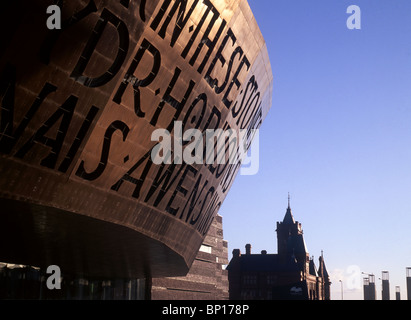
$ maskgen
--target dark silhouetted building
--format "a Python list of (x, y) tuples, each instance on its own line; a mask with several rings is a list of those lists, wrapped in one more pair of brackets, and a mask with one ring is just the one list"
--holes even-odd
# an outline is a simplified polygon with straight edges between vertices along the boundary
[(234, 249), (232, 259), (228, 265), (229, 291), (229, 297), (233, 300), (272, 300), (276, 299), (291, 300), (329, 300), (331, 283), (324, 261), (323, 255), (320, 255), (318, 269), (315, 264), (314, 259), (310, 258), (304, 240), (301, 223), (295, 221), (291, 211), (289, 203), (286, 213), (282, 222), (277, 222), (277, 234), (278, 254), (269, 254), (264, 250), (259, 254), (251, 254), (251, 245), (247, 244), (245, 254), (241, 254), (240, 249)]

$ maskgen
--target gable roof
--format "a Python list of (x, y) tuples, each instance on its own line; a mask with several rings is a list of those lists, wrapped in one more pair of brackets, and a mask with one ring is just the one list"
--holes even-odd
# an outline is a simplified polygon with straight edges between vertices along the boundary
[[(242, 272), (292, 272), (296, 271), (299, 272), (300, 268), (296, 260), (291, 257), (287, 257), (287, 259), (285, 262), (281, 260), (279, 254), (246, 254), (238, 257), (236, 259), (240, 266)], [(232, 262), (235, 260), (233, 259), (230, 263), (227, 268), (229, 270)]]

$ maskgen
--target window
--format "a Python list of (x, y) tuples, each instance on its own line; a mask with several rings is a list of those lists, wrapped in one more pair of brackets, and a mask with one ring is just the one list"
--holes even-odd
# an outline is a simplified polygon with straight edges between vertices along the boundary
[(256, 291), (254, 290), (242, 290), (241, 293), (241, 299), (245, 300), (254, 299), (256, 298)]
[(199, 251), (207, 253), (210, 253), (211, 255), (212, 248), (213, 247), (209, 246), (202, 244), (199, 250)]
[(248, 285), (256, 285), (257, 283), (257, 276), (255, 275), (244, 275), (243, 278), (243, 284)]

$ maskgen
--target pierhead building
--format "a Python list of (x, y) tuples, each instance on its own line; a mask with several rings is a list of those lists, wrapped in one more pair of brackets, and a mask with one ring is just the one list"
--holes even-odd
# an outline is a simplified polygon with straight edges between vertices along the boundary
[(313, 258), (310, 257), (304, 240), (302, 226), (299, 222), (294, 219), (289, 202), (283, 221), (277, 222), (277, 254), (268, 254), (265, 250), (257, 254), (252, 254), (251, 245), (247, 243), (244, 255), (239, 249), (233, 249), (233, 256), (228, 266), (229, 290), (229, 298), (235, 300), (329, 300), (331, 284), (322, 253), (319, 258), (317, 267)]

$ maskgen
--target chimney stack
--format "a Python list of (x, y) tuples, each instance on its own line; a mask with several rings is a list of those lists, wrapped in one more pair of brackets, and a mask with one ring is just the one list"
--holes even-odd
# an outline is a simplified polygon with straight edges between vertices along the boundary
[(246, 247), (246, 254), (249, 255), (251, 254), (251, 244), (246, 244), (245, 249)]

